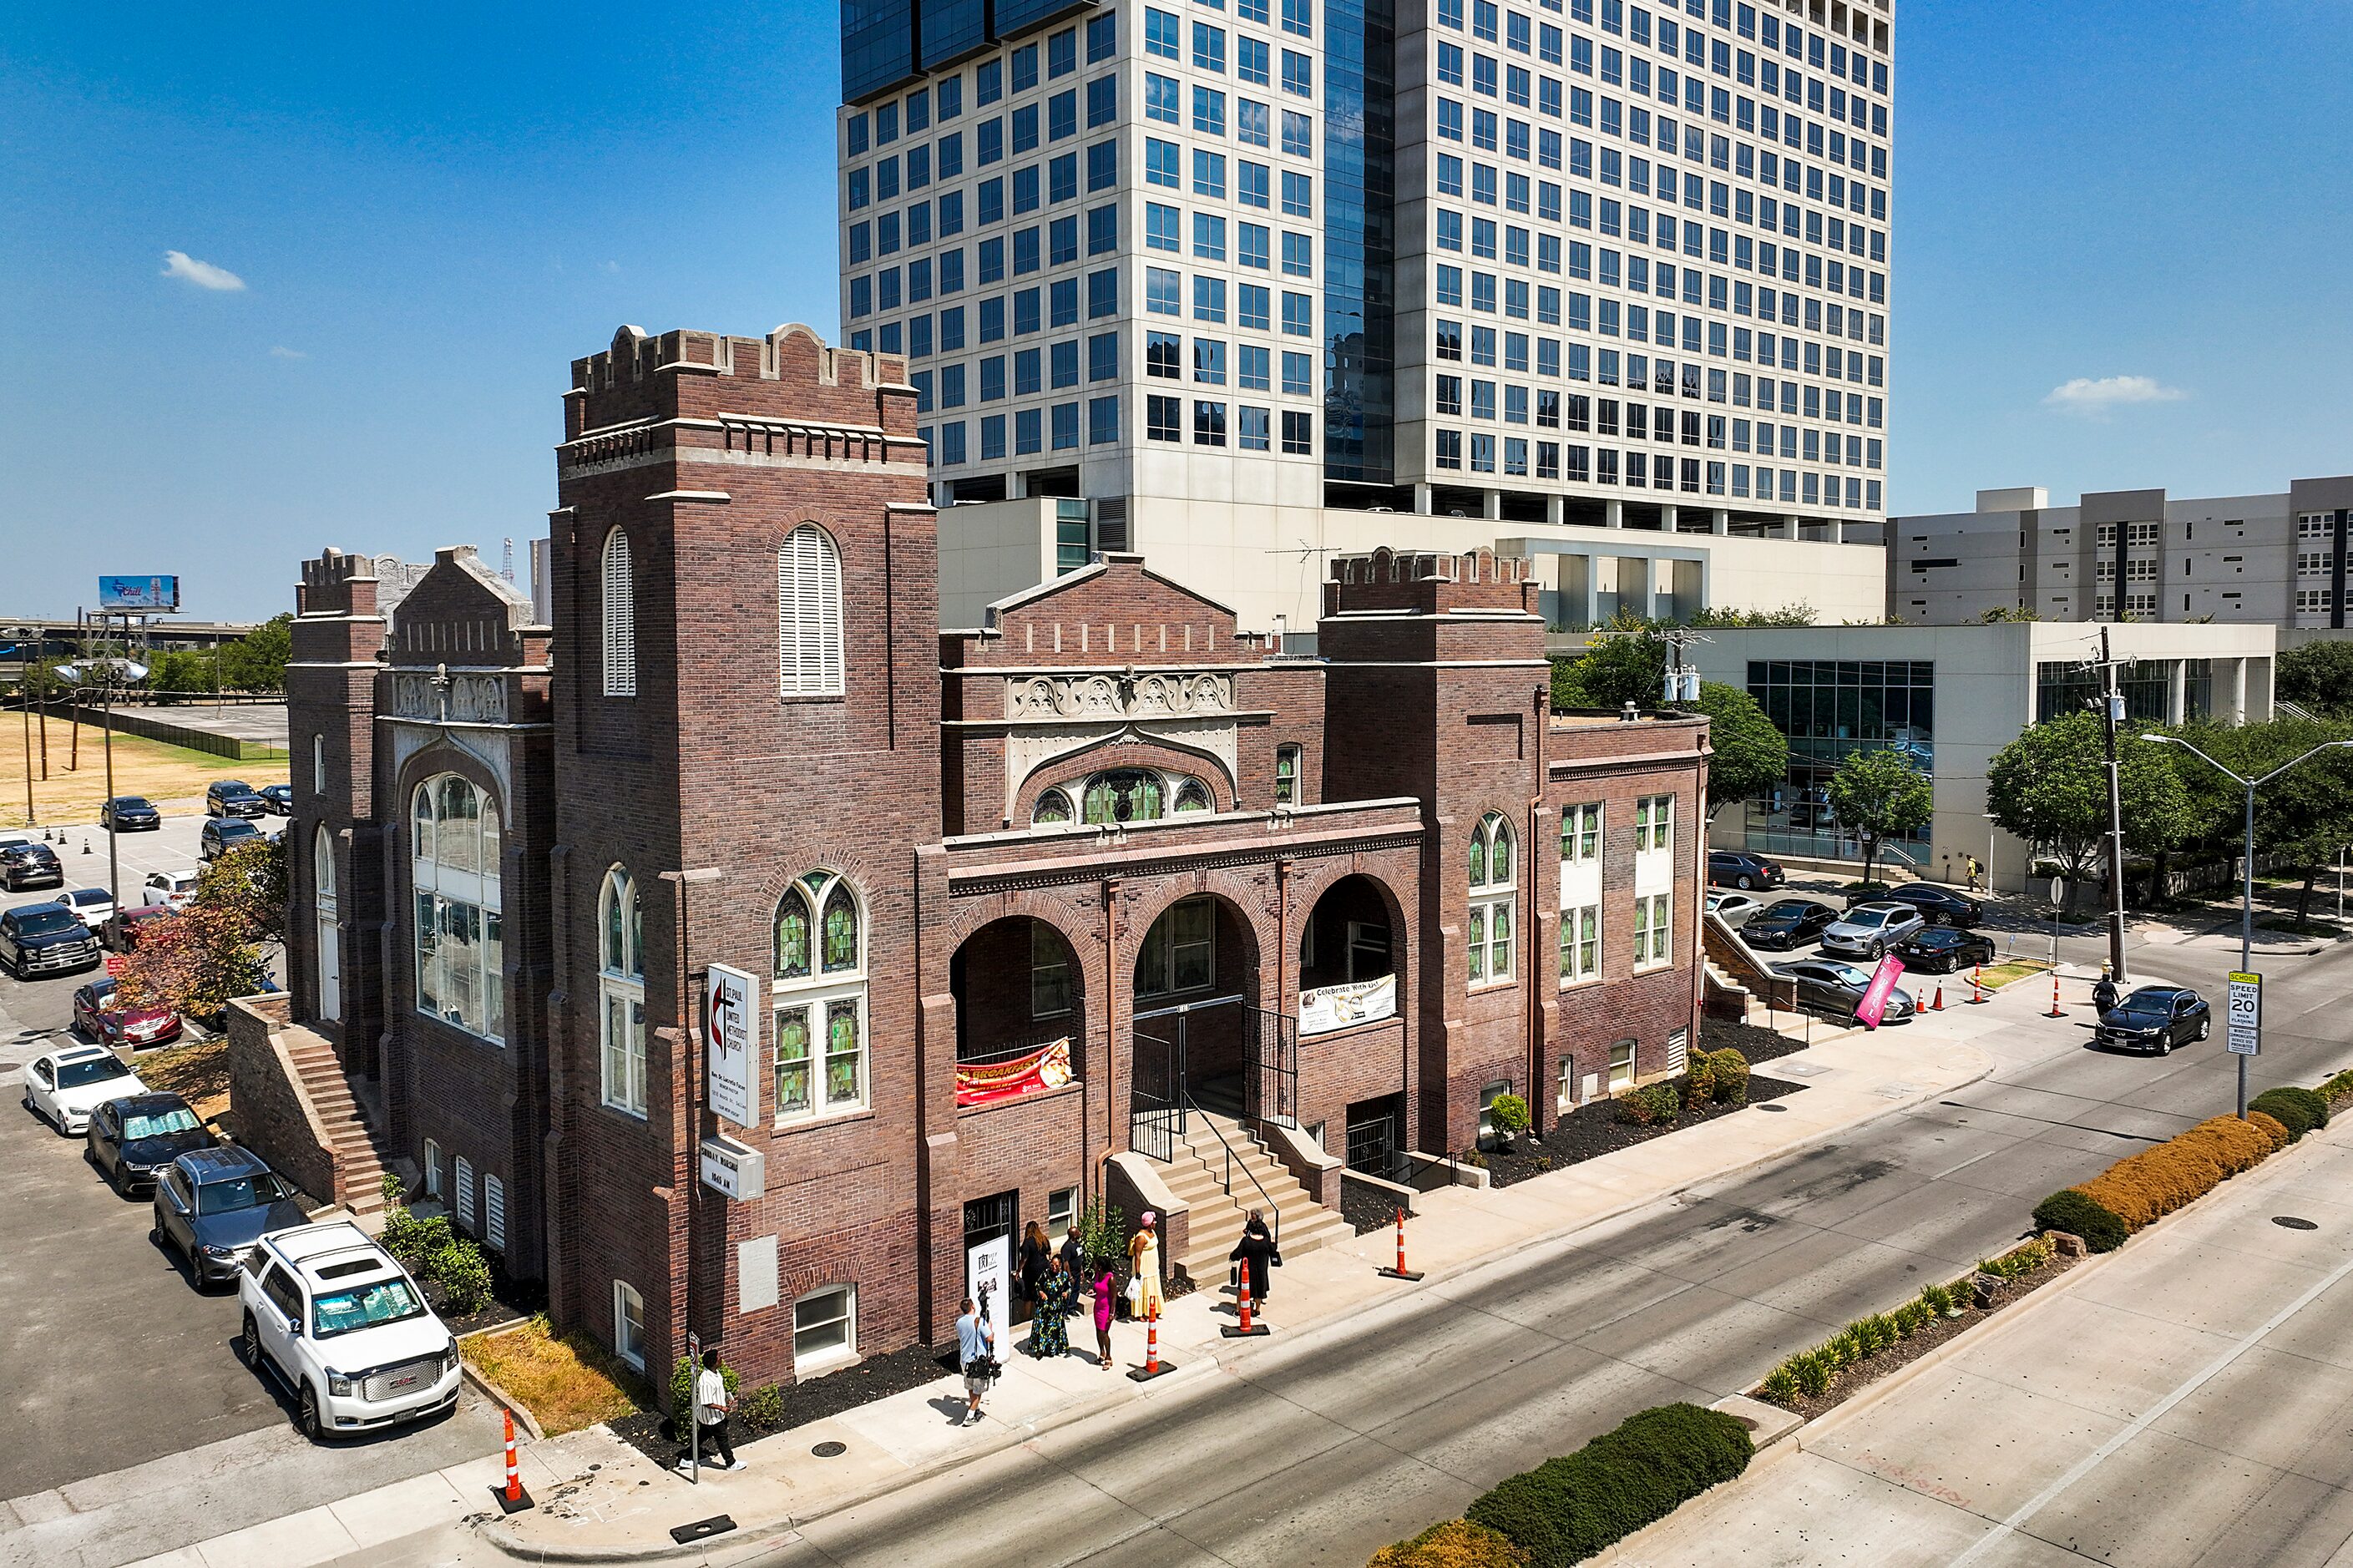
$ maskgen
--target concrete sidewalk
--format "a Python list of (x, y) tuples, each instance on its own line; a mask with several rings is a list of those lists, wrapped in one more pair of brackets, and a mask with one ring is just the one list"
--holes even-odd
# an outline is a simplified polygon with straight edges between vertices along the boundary
[[(485, 1512), (486, 1492), (459, 1487), (446, 1506), (413, 1493), (379, 1542), (359, 1539), (341, 1517), (308, 1548), (281, 1532), (271, 1542), (270, 1568), (300, 1568), (464, 1521), (504, 1552), (530, 1561), (729, 1560), (772, 1534), (1099, 1413), (1170, 1395), (1278, 1339), (1226, 1341), (1218, 1331), (1233, 1321), (1231, 1300), (1217, 1284), (1171, 1303), (1159, 1326), (1162, 1356), (1177, 1370), (1145, 1384), (1119, 1374), (1145, 1360), (1141, 1326), (1114, 1325), (1115, 1372), (1074, 1357), (1047, 1363), (1009, 1352), (980, 1426), (963, 1428), (961, 1381), (954, 1377), (738, 1447), (744, 1472), (705, 1472), (698, 1488), (599, 1429), (554, 1439), (526, 1448), (526, 1478), (540, 1508), (508, 1521)], [(1878, 1035), (1819, 1026), (1813, 1046), (1757, 1070), (1805, 1085), (1807, 1091), (1500, 1190), (1455, 1187), (1422, 1195), (1408, 1229), (1409, 1262), (1434, 1284), (1543, 1240), (1563, 1237), (1700, 1185), (1762, 1165), (1984, 1077), (1994, 1063), (1969, 1037), (2031, 1021), (2037, 1003), (2015, 990), (1980, 1007), (1957, 1005)], [(1379, 1278), (1377, 1267), (1394, 1261), (1395, 1232), (1386, 1227), (1292, 1259), (1278, 1277), (1271, 1321), (1278, 1337), (1421, 1288)], [(174, 1568), (224, 1568), (251, 1559), (208, 1543), (152, 1561)], [(738, 1528), (708, 1542), (678, 1546), (670, 1528), (723, 1512)], [(840, 1454), (820, 1459), (811, 1450), (838, 1442)], [(355, 1498), (346, 1512), (373, 1507)]]
[[(2353, 1142), (2340, 1131), (2316, 1133), (2110, 1255), (2088, 1261), (2013, 1309), (1800, 1429), (1744, 1476), (1595, 1560), (1626, 1568), (1704, 1563), (1868, 1563), (1884, 1568), (1919, 1564), (2055, 1565), (2084, 1560), (2133, 1564), (2353, 1564)], [(2316, 1223), (2308, 1231), (2272, 1224), (2281, 1215)]]

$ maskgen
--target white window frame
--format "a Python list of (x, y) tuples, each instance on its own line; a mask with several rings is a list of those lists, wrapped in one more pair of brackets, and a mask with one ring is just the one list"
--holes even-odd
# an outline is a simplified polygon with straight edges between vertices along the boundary
[(616, 1279), (613, 1283), (613, 1342), (616, 1355), (626, 1363), (640, 1373), (646, 1370), (646, 1326), (643, 1296), (626, 1281)]
[(1560, 915), (1561, 985), (1564, 989), (1599, 982), (1602, 970), (1602, 933), (1601, 907), (1598, 902), (1562, 909)]
[[(868, 1111), (872, 1100), (871, 1026), (868, 1008), (871, 928), (868, 907), (859, 887), (830, 868), (818, 868), (797, 879), (772, 912), (772, 930), (786, 898), (797, 891), (810, 914), (807, 974), (771, 979), (771, 1094), (775, 1100), (774, 1124), (780, 1129)], [(808, 1016), (807, 1091), (806, 1106), (787, 1111), (782, 1089), (784, 1027), (786, 1015), (805, 1010)], [(832, 1092), (828, 1028), (837, 1004), (850, 1003), (856, 1034), (855, 1093), (836, 1098)], [(825, 957), (825, 911), (837, 889), (847, 893), (854, 917), (856, 949), (849, 965), (828, 969)]]
[(1601, 857), (1606, 817), (1603, 802), (1569, 804), (1562, 808), (1561, 860), (1564, 865), (1585, 865), (1598, 862)]
[(602, 553), (602, 592), (600, 605), (602, 622), (603, 689), (607, 697), (635, 697), (638, 693), (633, 564), (628, 537), (623, 529), (617, 526), (608, 532)]
[(1610, 1047), (1608, 1075), (1608, 1090), (1613, 1095), (1633, 1086), (1637, 1079), (1639, 1049), (1638, 1042), (1631, 1037), (1614, 1042)]
[(337, 883), (332, 841), (323, 823), (314, 832), (312, 851), (316, 992), (315, 1004), (320, 1019), (330, 1021), (341, 1020), (340, 940)]
[[(479, 1038), (504, 1045), (506, 1018), (501, 900), (502, 819), (496, 798), (460, 775), (445, 772), (424, 780), (411, 794), (409, 810), (411, 832), (412, 1006), (420, 1013)], [(472, 867), (459, 864), (446, 856), (452, 827), (469, 819), (444, 816), (444, 785), (458, 785), (475, 799), (471, 820)], [(470, 963), (442, 944), (453, 923), (470, 924), (474, 934)], [(469, 989), (479, 1017), (469, 1017), (459, 990)]]
[(1303, 749), (1294, 742), (1276, 746), (1274, 756), (1274, 798), (1277, 805), (1294, 805), (1298, 803), (1300, 777), (1303, 763)]
[(1642, 973), (1672, 964), (1672, 893), (1637, 896), (1633, 972)]
[(313, 734), (313, 795), (322, 796), (326, 789), (326, 769), (323, 734)]
[(1637, 854), (1672, 849), (1673, 843), (1674, 817), (1674, 796), (1671, 794), (1642, 796), (1635, 804), (1635, 850)]
[[(857, 1287), (855, 1282), (827, 1287), (800, 1295), (793, 1301), (793, 1371), (798, 1376), (858, 1360), (857, 1310)], [(801, 1347), (802, 1337), (809, 1331), (802, 1323), (803, 1309), (836, 1297), (841, 1298), (841, 1310), (820, 1319), (815, 1327), (840, 1324), (840, 1344), (805, 1354)]]
[(1079, 1189), (1074, 1185), (1049, 1191), (1046, 1207), (1046, 1224), (1050, 1237), (1058, 1237), (1065, 1234), (1070, 1222), (1077, 1216), (1079, 1210)]
[(442, 1149), (437, 1141), (429, 1138), (424, 1142), (423, 1157), (425, 1193), (427, 1197), (439, 1198), (443, 1193)]
[(1575, 1057), (1573, 1053), (1564, 1053), (1559, 1059), (1556, 1070), (1556, 1110), (1564, 1114), (1574, 1110), (1576, 1104)]
[[(1172, 901), (1153, 921), (1138, 949), (1136, 998), (1156, 999), (1213, 991), (1217, 985), (1219, 911), (1215, 900), (1206, 894)], [(1207, 908), (1209, 915), (1207, 936), (1178, 942), (1173, 925), (1155, 951), (1155, 935), (1179, 909)], [(1197, 984), (1178, 984), (1179, 952), (1206, 948), (1208, 962), (1206, 978)], [(1145, 963), (1153, 962), (1155, 972), (1146, 977)]]
[[(1489, 812), (1472, 830), (1472, 864), (1464, 931), (1468, 983), (1472, 989), (1511, 984), (1515, 978), (1517, 873), (1520, 862), (1515, 837), (1508, 821), (1500, 813)], [(1498, 848), (1504, 854), (1505, 868), (1499, 878), (1493, 868)]]
[[(632, 879), (624, 867), (610, 867), (601, 885), (596, 914), (596, 940), (599, 950), (599, 1027), (601, 1098), (605, 1106), (641, 1119), (647, 1115), (646, 1031), (642, 942), (642, 908)], [(617, 901), (619, 917), (617, 928), (610, 918)]]
[(784, 698), (843, 696), (846, 680), (845, 633), (839, 549), (828, 531), (811, 521), (792, 529), (777, 555), (779, 691)]

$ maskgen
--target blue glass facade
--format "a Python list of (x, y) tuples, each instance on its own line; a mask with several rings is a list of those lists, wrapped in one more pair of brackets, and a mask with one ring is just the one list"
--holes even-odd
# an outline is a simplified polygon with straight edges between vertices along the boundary
[(913, 0), (844, 0), (841, 6), (843, 94), (846, 101), (855, 102), (916, 75), (916, 17)]
[(921, 74), (1060, 17), (1092, 7), (1093, 0), (841, 0), (843, 98), (852, 105), (910, 81)]
[(920, 65), (927, 71), (986, 47), (989, 40), (989, 0), (922, 0), (919, 11)]
[(1334, 480), (1388, 485), (1394, 472), (1394, 263), (1395, 29), (1393, 0), (1330, 0), (1325, 7), (1324, 246), (1325, 476)]

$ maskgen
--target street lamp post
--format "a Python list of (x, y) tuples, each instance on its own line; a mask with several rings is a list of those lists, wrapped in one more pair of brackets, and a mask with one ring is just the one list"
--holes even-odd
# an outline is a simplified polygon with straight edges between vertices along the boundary
[[(2177, 745), (2195, 754), (2242, 786), (2243, 825), (2242, 921), (2242, 973), (2252, 973), (2253, 894), (2253, 872), (2255, 841), (2254, 816), (2255, 790), (2325, 751), (2353, 746), (2353, 741), (2325, 742), (2258, 778), (2250, 778), (2223, 764), (2182, 737), (2146, 732), (2138, 738), (2155, 743)], [(2247, 1116), (2247, 1055), (2240, 1054), (2237, 1058), (2237, 1116), (2243, 1121)]]

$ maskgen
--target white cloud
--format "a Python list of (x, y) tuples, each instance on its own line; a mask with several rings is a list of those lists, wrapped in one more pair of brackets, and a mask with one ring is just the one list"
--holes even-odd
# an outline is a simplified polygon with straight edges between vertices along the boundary
[(2042, 399), (2045, 405), (2064, 412), (2090, 416), (2104, 416), (2117, 407), (2133, 405), (2180, 401), (2189, 394), (2144, 375), (2118, 375), (2094, 379), (2077, 376), (2056, 387)]
[(166, 265), (160, 276), (181, 279), (201, 289), (212, 291), (242, 291), (248, 286), (239, 276), (224, 268), (193, 258), (180, 250), (168, 250), (164, 254)]
[(305, 352), (280, 345), (271, 347), (269, 352), (270, 356), (277, 359), (293, 361), (306, 360), (309, 356)]

